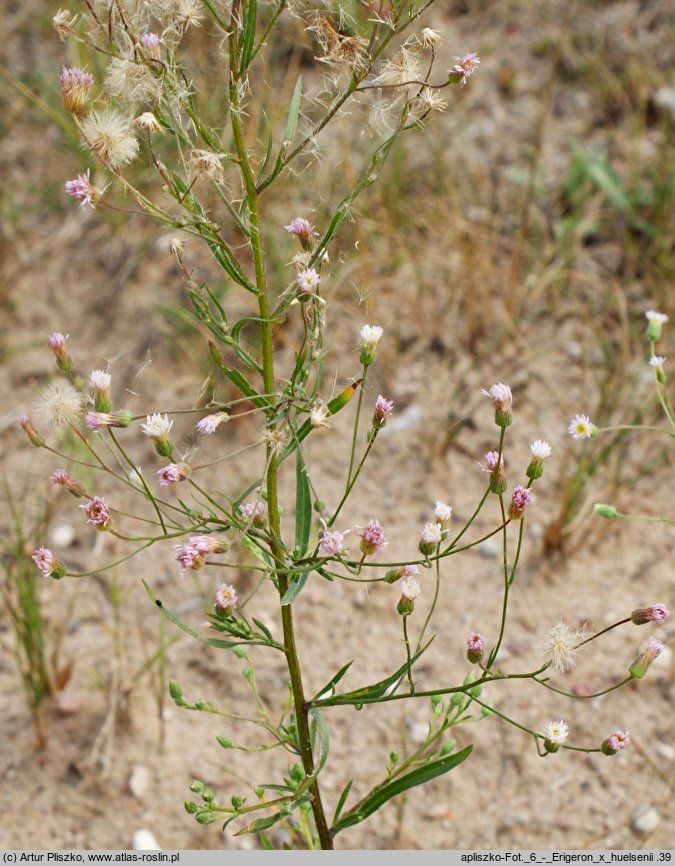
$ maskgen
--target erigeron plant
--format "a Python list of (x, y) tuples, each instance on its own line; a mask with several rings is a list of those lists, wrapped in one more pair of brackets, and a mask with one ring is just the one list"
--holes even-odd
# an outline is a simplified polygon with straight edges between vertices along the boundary
[[(82, 207), (122, 209), (119, 193), (177, 234), (170, 244), (198, 320), (210, 331), (209, 352), (214, 367), (242, 396), (195, 410), (149, 405), (141, 416), (113, 405), (114, 371), (94, 370), (83, 386), (62, 333), (48, 338), (63, 380), (50, 385), (38, 399), (39, 425), (24, 415), (20, 421), (32, 444), (71, 461), (54, 440), (59, 429), (72, 431), (88, 451), (87, 465), (120, 484), (118, 507), (59, 467), (51, 478), (77, 498), (87, 524), (130, 544), (119, 565), (159, 543), (176, 562), (176, 572), (227, 569), (234, 576), (215, 585), (210, 625), (219, 637), (206, 637), (179, 620), (145, 585), (160, 614), (201, 642), (245, 659), (247, 680), (258, 697), (250, 647), (284, 657), (291, 701), (250, 720), (266, 737), (260, 748), (281, 748), (292, 760), (280, 784), (255, 786), (253, 803), (238, 795), (225, 805), (199, 780), (190, 787), (201, 802), (188, 801), (185, 808), (201, 824), (236, 821), (238, 832), (258, 833), (266, 845), (268, 828), (284, 823), (298, 847), (332, 848), (336, 835), (367, 818), (392, 798), (455, 768), (471, 754), (472, 745), (457, 751), (448, 734), (454, 727), (494, 715), (529, 735), (542, 757), (566, 749), (612, 755), (626, 747), (628, 735), (617, 730), (596, 745), (572, 745), (563, 719), (535, 727), (508, 717), (484, 692), (484, 686), (528, 679), (563, 696), (576, 697), (549, 682), (553, 673), (570, 671), (581, 648), (599, 636), (560, 623), (551, 630), (541, 664), (532, 671), (506, 671), (499, 661), (534, 487), (552, 450), (538, 439), (520, 482), (507, 494), (506, 436), (513, 421), (511, 388), (500, 382), (486, 390), (499, 435), (485, 459), (488, 478), (484, 492), (464, 526), (453, 528), (451, 505), (439, 500), (429, 511), (429, 522), (410, 538), (411, 554), (401, 561), (386, 561), (386, 527), (367, 513), (359, 526), (344, 526), (345, 503), (356, 496), (361, 473), (394, 409), (393, 401), (379, 394), (371, 411), (365, 404), (365, 386), (384, 335), (379, 325), (361, 327), (360, 369), (338, 395), (326, 401), (323, 365), (326, 325), (330, 320), (329, 250), (354, 201), (376, 178), (391, 148), (405, 132), (419, 129), (432, 111), (446, 109), (445, 89), (466, 83), (480, 62), (469, 52), (439, 75), (437, 57), (442, 35), (421, 25), (434, 0), (381, 0), (352, 6), (353, 18), (335, 2), (319, 12), (300, 0), (258, 4), (253, 0), (115, 0), (111, 3), (88, 2), (82, 17), (62, 9), (53, 20), (60, 38), (77, 40), (109, 59), (103, 82), (76, 66), (62, 72), (62, 97), (88, 151), (110, 175), (104, 188), (93, 186), (89, 169), (65, 186)], [(338, 686), (354, 662), (345, 663), (315, 695), (307, 695), (295, 635), (295, 605), (308, 582), (318, 580), (393, 584), (405, 653), (384, 680), (342, 693)], [(261, 205), (266, 189), (298, 164), (310, 165), (321, 132), (353, 104), (386, 113), (387, 123), (353, 186), (320, 229), (300, 215), (283, 226), (263, 224)], [(441, 569), (446, 560), (494, 536), (502, 538), (502, 609), (498, 633), (487, 636), (473, 630), (458, 647), (472, 667), (461, 682), (419, 685), (418, 662), (433, 650), (432, 615), (443, 602)], [(391, 753), (380, 780), (355, 803), (350, 803), (350, 781), (328, 813), (321, 775), (328, 760), (330, 708), (430, 699), (431, 719), (425, 741), (408, 754)], [(268, 127), (264, 145), (251, 145), (247, 106), (264, 95), (260, 59), (284, 15), (301, 19), (326, 72), (320, 98), (308, 96), (298, 78), (281, 137)], [(202, 414), (195, 427), (200, 436), (220, 436), (240, 403), (259, 421), (259, 436), (247, 448), (246, 461), (258, 460), (258, 478), (244, 489), (210, 491), (208, 467), (178, 453), (171, 434), (177, 414)], [(207, 25), (222, 48), (229, 98), (216, 130), (203, 121), (184, 38), (191, 28)], [(305, 439), (320, 436), (337, 413), (353, 411), (353, 429), (345, 450), (346, 473), (342, 495), (333, 508), (321, 501), (317, 476), (306, 460)], [(250, 305), (247, 315), (234, 322), (217, 293), (193, 279), (184, 235), (199, 240)], [(236, 575), (239, 568), (255, 569), (278, 593), (281, 639), (256, 612), (256, 594), (240, 602)], [(269, 284), (264, 238), (285, 230), (299, 247), (285, 286)], [(291, 367), (283, 367), (273, 350), (274, 328), (291, 316), (301, 322), (302, 336)], [(162, 461), (155, 481), (130, 458), (126, 439), (141, 432)], [(626, 677), (597, 694), (642, 677), (662, 646), (652, 637), (641, 648)], [(33, 556), (46, 578), (81, 577), (42, 546)], [(495, 503), (498, 518), (491, 532), (469, 540), (470, 531), (487, 503)], [(170, 692), (177, 706), (227, 716), (206, 700), (190, 704), (181, 686), (172, 681)], [(669, 612), (659, 603), (632, 613), (635, 624), (663, 623)], [(157, 178), (141, 191), (128, 170), (142, 159)], [(280, 502), (280, 476), (295, 471), (295, 505)], [(137, 499), (137, 511), (122, 512), (122, 485)], [(258, 328), (259, 346), (244, 343), (243, 330)], [(130, 535), (132, 521), (146, 525), (147, 534)], [(309, 125), (305, 134), (297, 134), (301, 115)], [(181, 491), (174, 500), (155, 487)], [(225, 749), (237, 746), (224, 736), (217, 739)], [(208, 191), (216, 194), (217, 208), (208, 205)], [(225, 240), (225, 224), (238, 243)]]

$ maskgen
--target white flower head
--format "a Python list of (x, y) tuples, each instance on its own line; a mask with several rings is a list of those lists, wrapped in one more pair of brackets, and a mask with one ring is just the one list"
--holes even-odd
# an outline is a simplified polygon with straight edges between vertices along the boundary
[(166, 414), (162, 416), (159, 412), (147, 416), (146, 422), (141, 425), (141, 429), (145, 435), (152, 439), (163, 439), (168, 438), (171, 428), (174, 422), (169, 420)]
[(649, 362), (652, 367), (658, 370), (663, 370), (663, 366), (666, 362), (667, 358), (663, 356), (651, 356)]
[(655, 310), (649, 310), (645, 312), (645, 316), (649, 322), (655, 321), (661, 324), (665, 324), (668, 320), (668, 316), (662, 313)]
[(444, 525), (448, 523), (452, 515), (452, 507), (446, 504), (445, 502), (439, 500), (435, 502), (434, 513), (437, 523)]
[(104, 392), (109, 391), (111, 384), (111, 375), (107, 372), (99, 369), (91, 372), (89, 379), (89, 386), (95, 391)]
[(372, 351), (376, 348), (384, 332), (382, 327), (375, 325), (366, 325), (368, 324), (362, 326), (360, 334), (362, 345), (365, 348)]
[(414, 601), (421, 592), (421, 588), (419, 582), (414, 577), (410, 576), (401, 581), (400, 585), (400, 589), (402, 596), (410, 601)]
[(549, 742), (559, 746), (567, 740), (569, 731), (566, 722), (561, 720), (549, 722), (544, 726), (543, 731), (545, 737)]
[(551, 448), (549, 444), (542, 440), (536, 440), (531, 444), (530, 449), (533, 456), (541, 460), (548, 458), (551, 454)]
[(593, 425), (588, 416), (583, 414), (576, 414), (571, 420), (568, 426), (568, 432), (575, 440), (580, 440), (588, 438), (592, 438), (596, 430), (595, 425)]

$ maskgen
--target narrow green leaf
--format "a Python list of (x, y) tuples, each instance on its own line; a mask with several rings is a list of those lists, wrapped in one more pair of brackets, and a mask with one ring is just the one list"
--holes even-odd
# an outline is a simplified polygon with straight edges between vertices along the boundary
[[(326, 404), (329, 416), (337, 414), (352, 398), (363, 380), (359, 379), (350, 385), (342, 392)], [(288, 444), (281, 457), (280, 462), (292, 454), (298, 446), (309, 434), (313, 428), (311, 423), (311, 419), (307, 419), (299, 428), (292, 441)]]
[(243, 75), (246, 71), (251, 61), (255, 39), (257, 18), (257, 0), (246, 0), (246, 7), (244, 13), (243, 28), (239, 40), (240, 63), (239, 64), (239, 76)]
[(324, 766), (327, 760), (329, 752), (329, 729), (320, 711), (316, 708), (312, 708), (309, 712), (310, 717), (316, 725), (316, 728), (319, 734), (320, 747), (319, 752), (319, 756), (313, 773), (313, 777), (317, 777)]
[(344, 676), (353, 663), (353, 660), (344, 665), (317, 693), (314, 700), (320, 699), (325, 693), (333, 690), (337, 684)]
[(337, 804), (334, 815), (332, 824), (335, 825), (340, 815), (352, 786), (354, 780), (350, 780), (344, 787)]
[(312, 510), (311, 493), (306, 466), (300, 450), (298, 449), (296, 457), (296, 493), (295, 516), (295, 549), (297, 557), (302, 557), (306, 553), (311, 531), (312, 521)]
[(452, 770), (466, 759), (471, 753), (474, 746), (470, 745), (458, 753), (433, 761), (389, 782), (383, 784), (372, 791), (336, 823), (332, 828), (334, 835), (346, 828), (359, 823), (364, 820), (384, 805), (389, 800), (414, 787), (429, 781)]
[(286, 606), (292, 603), (306, 585), (310, 571), (302, 572), (295, 580), (293, 580), (290, 584), (281, 601), (281, 606)]
[(289, 105), (289, 112), (283, 138), (284, 143), (292, 141), (296, 131), (299, 114), (300, 103), (302, 91), (302, 81), (301, 76), (298, 76)]
[(258, 819), (245, 827), (235, 834), (235, 836), (239, 836), (247, 834), (256, 833), (267, 829), (277, 823), (284, 818), (288, 816), (279, 812), (265, 818)]

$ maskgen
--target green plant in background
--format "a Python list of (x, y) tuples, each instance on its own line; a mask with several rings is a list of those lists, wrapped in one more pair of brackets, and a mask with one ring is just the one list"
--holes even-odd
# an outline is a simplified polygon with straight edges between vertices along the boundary
[[(148, 581), (143, 583), (159, 614), (202, 644), (229, 652), (242, 661), (258, 714), (247, 719), (263, 736), (253, 748), (219, 736), (223, 749), (283, 750), (289, 766), (280, 781), (253, 785), (254, 801), (238, 794), (225, 804), (199, 779), (185, 808), (201, 824), (237, 822), (239, 832), (257, 833), (263, 847), (273, 844), (266, 832), (278, 823), (290, 831), (294, 847), (332, 849), (336, 835), (362, 822), (395, 797), (451, 771), (471, 755), (471, 744), (457, 751), (452, 729), (494, 715), (524, 732), (544, 757), (566, 749), (613, 756), (627, 745), (628, 737), (618, 730), (596, 745), (571, 745), (565, 721), (551, 721), (540, 731), (503, 713), (495, 696), (503, 684), (528, 680), (567, 698), (577, 697), (551, 683), (551, 674), (571, 670), (581, 648), (600, 635), (558, 624), (551, 630), (544, 658), (534, 671), (505, 671), (500, 664), (532, 491), (552, 450), (545, 441), (532, 442), (530, 462), (510, 492), (506, 477), (507, 434), (513, 422), (511, 389), (500, 381), (486, 390), (498, 434), (485, 458), (486, 488), (468, 520), (455, 530), (450, 505), (438, 500), (404, 559), (386, 561), (387, 533), (376, 517), (346, 526), (346, 505), (358, 511), (358, 481), (393, 411), (393, 402), (380, 394), (371, 407), (365, 406), (365, 385), (376, 362), (383, 328), (366, 323), (361, 326), (359, 359), (342, 356), (351, 376), (335, 397), (323, 374), (331, 299), (329, 250), (359, 196), (377, 181), (391, 150), (404, 133), (421, 130), (432, 111), (446, 109), (445, 89), (466, 83), (481, 61), (469, 52), (439, 75), (436, 60), (442, 35), (421, 25), (434, 0), (382, 0), (377, 9), (326, 4), (322, 12), (304, 10), (294, 3), (129, 0), (90, 6), (87, 22), (62, 9), (53, 21), (61, 37), (108, 58), (103, 82), (79, 67), (63, 69), (60, 94), (88, 151), (110, 174), (105, 189), (93, 185), (89, 171), (66, 183), (66, 191), (84, 207), (128, 209), (128, 201), (177, 234), (169, 243), (201, 329), (209, 332), (208, 353), (213, 369), (237, 396), (193, 409), (158, 406), (151, 397), (142, 416), (118, 407), (110, 370), (94, 370), (82, 386), (65, 336), (55, 331), (48, 342), (63, 378), (45, 389), (38, 400), (39, 426), (24, 415), (21, 424), (35, 447), (46, 447), (54, 429), (70, 430), (86, 453), (82, 461), (102, 482), (81, 484), (60, 468), (52, 479), (82, 501), (83, 520), (131, 550), (105, 566), (74, 573), (44, 546), (32, 555), (43, 576), (83, 578), (123, 564), (151, 546), (170, 543), (182, 572), (223, 568), (235, 578), (241, 568), (258, 573), (258, 587), (271, 584), (277, 596), (280, 637), (256, 610), (256, 590), (241, 601), (236, 586), (222, 581), (216, 585), (208, 624), (217, 637), (206, 637), (169, 611)], [(345, 662), (313, 696), (306, 693), (304, 673), (313, 660), (301, 658), (296, 641), (296, 605), (309, 581), (395, 585), (402, 646), (385, 679), (341, 692), (343, 677), (362, 668), (358, 660)], [(458, 682), (430, 687), (421, 682), (420, 659), (433, 652), (432, 617), (445, 592), (442, 569), (448, 559), (494, 536), (501, 540), (501, 618), (492, 638), (471, 631), (463, 648), (471, 668)], [(430, 705), (429, 733), (418, 747), (390, 753), (382, 777), (350, 804), (351, 781), (329, 810), (321, 775), (330, 757), (330, 708), (422, 700)], [(349, 187), (326, 210), (320, 231), (306, 217), (290, 216), (283, 227), (265, 219), (266, 191), (295, 168), (305, 168), (307, 179), (324, 129), (347, 118), (342, 108), (371, 110), (375, 100), (387, 119)], [(280, 96), (259, 62), (290, 11), (300, 19), (328, 71), (312, 93), (299, 75), (289, 97), (283, 130), (266, 121)], [(199, 23), (219, 42), (229, 98), (216, 119), (204, 120), (187, 34)], [(250, 415), (258, 430), (248, 446), (201, 465), (175, 445), (174, 423), (199, 414), (195, 435), (217, 439), (234, 412)], [(307, 448), (340, 414), (353, 411), (352, 430), (334, 464), (345, 463), (342, 491), (335, 503), (325, 503)], [(284, 660), (289, 698), (271, 711), (259, 693), (251, 647), (260, 659)], [(184, 236), (202, 244), (223, 272), (225, 291), (193, 277), (192, 253)], [(663, 645), (653, 637), (642, 646), (628, 674), (589, 698), (600, 696), (643, 676)], [(281, 283), (278, 265), (267, 267), (267, 250), (285, 231), (297, 250)], [(179, 708), (241, 719), (201, 698), (192, 703), (174, 680), (169, 693)], [(214, 465), (238, 457), (247, 481), (214, 484)], [(275, 349), (274, 336), (289, 321), (298, 335), (292, 356)], [(669, 612), (660, 603), (633, 613), (635, 624), (663, 623)], [(474, 538), (476, 517), (494, 505), (495, 528)], [(127, 171), (143, 159), (149, 178), (141, 190)], [(142, 465), (137, 466), (130, 449), (137, 427), (144, 436)], [(151, 443), (163, 464), (154, 474), (147, 470)], [(115, 492), (115, 507), (101, 495), (105, 478)], [(159, 677), (163, 677), (165, 640), (160, 634)], [(253, 113), (265, 123), (264, 134), (249, 119)], [(305, 197), (311, 202), (316, 192), (305, 179)], [(422, 585), (429, 604), (420, 617)], [(122, 494), (144, 507), (130, 510)]]

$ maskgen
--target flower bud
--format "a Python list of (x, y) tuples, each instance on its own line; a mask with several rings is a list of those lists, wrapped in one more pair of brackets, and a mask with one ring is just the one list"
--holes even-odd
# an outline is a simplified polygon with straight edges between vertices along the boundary
[(420, 572), (418, 567), (414, 565), (405, 565), (386, 571), (384, 578), (384, 582), (392, 584), (403, 578), (415, 577), (419, 575)]
[(67, 337), (60, 333), (56, 332), (49, 337), (49, 347), (56, 357), (57, 367), (68, 375), (72, 369), (73, 364), (67, 348)]
[(646, 608), (633, 610), (630, 617), (632, 622), (637, 625), (641, 625), (651, 622), (661, 624), (668, 620), (670, 616), (670, 612), (666, 606), (661, 603), (657, 603)]
[(594, 505), (594, 513), (602, 517), (607, 519), (611, 519), (618, 518), (619, 514), (614, 506), (608, 504), (602, 503), (598, 503)]
[(517, 520), (522, 519), (526, 508), (531, 500), (531, 493), (529, 489), (521, 485), (519, 485), (514, 488), (510, 505), (508, 511), (508, 517), (512, 520)]
[(62, 104), (67, 111), (77, 114), (82, 112), (88, 103), (89, 92), (94, 80), (92, 75), (79, 68), (75, 67), (69, 69), (64, 67), (60, 76), (61, 96)]
[(617, 730), (601, 743), (601, 750), (605, 755), (612, 756), (626, 747), (629, 742), (628, 732)]
[(377, 346), (383, 334), (383, 329), (379, 326), (363, 325), (360, 332), (361, 342), (360, 360), (364, 367), (369, 367), (375, 362), (376, 356)]
[(372, 422), (372, 426), (375, 431), (384, 427), (393, 408), (394, 402), (385, 398), (381, 395), (378, 395), (375, 403), (375, 407)]
[(489, 397), (492, 401), (495, 412), (495, 423), (501, 428), (505, 428), (512, 423), (512, 414), (511, 410), (512, 396), (511, 388), (501, 382), (493, 385), (487, 390), (482, 390), (481, 393)]
[(477, 664), (482, 661), (484, 654), (484, 638), (479, 633), (471, 632), (467, 641), (467, 658), (470, 663)]
[(485, 454), (486, 464), (486, 471), (490, 473), (490, 491), (495, 494), (500, 495), (506, 491), (507, 487), (507, 483), (505, 477), (505, 468), (504, 457), (496, 451), (492, 451)]
[(32, 444), (36, 447), (42, 447), (45, 443), (44, 439), (39, 435), (33, 425), (31, 418), (27, 414), (22, 414), (19, 419), (19, 423), (27, 435)]
[(650, 341), (656, 341), (661, 337), (662, 325), (668, 321), (667, 315), (654, 310), (649, 310), (644, 314), (648, 321), (647, 330), (647, 336)]
[(543, 473), (543, 460), (549, 457), (551, 453), (551, 447), (547, 442), (540, 440), (536, 440), (531, 446), (532, 459), (526, 471), (527, 477), (532, 481), (540, 478)]
[(639, 655), (630, 667), (629, 672), (632, 677), (640, 679), (644, 677), (648, 669), (652, 663), (661, 653), (664, 647), (663, 643), (659, 640), (651, 638), (642, 643)]
[(88, 495), (85, 490), (81, 485), (71, 478), (65, 470), (61, 469), (57, 469), (53, 473), (50, 480), (54, 483), (64, 487), (72, 494), (77, 497), (84, 497)]

